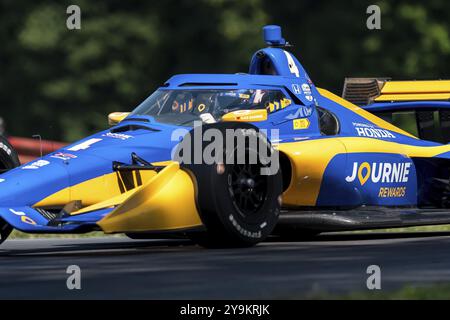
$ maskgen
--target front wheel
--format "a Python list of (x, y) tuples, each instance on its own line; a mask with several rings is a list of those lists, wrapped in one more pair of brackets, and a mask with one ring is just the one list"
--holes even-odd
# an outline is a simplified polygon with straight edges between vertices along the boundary
[(6, 222), (2, 219), (0, 217), (0, 244), (4, 242), (6, 240), (13, 230), (13, 228)]
[[(203, 141), (212, 141), (207, 139), (195, 142), (195, 137), (207, 136), (208, 129), (215, 130), (216, 134), (226, 137), (227, 132), (234, 134), (234, 142), (232, 146), (227, 144), (213, 152), (217, 161), (209, 164), (206, 160), (196, 164), (180, 161), (182, 167), (190, 173), (196, 185), (196, 202), (200, 217), (207, 231), (203, 232), (190, 234), (190, 238), (195, 242), (205, 247), (211, 248), (232, 247), (245, 247), (252, 246), (264, 240), (271, 233), (277, 222), (280, 208), (280, 196), (282, 192), (282, 181), (277, 154), (266, 137), (259, 133), (257, 128), (249, 124), (241, 123), (219, 123), (194, 129), (189, 133), (192, 155), (200, 149), (203, 158), (211, 146)], [(201, 133), (195, 132), (202, 129)], [(228, 140), (223, 137), (222, 141)], [(199, 147), (194, 147), (200, 143)]]
[[(10, 144), (4, 136), (0, 136), (0, 180), (1, 178), (1, 174), (14, 168), (20, 165), (17, 153)], [(0, 219), (0, 244), (5, 241), (12, 231), (13, 229), (9, 224), (2, 219)]]

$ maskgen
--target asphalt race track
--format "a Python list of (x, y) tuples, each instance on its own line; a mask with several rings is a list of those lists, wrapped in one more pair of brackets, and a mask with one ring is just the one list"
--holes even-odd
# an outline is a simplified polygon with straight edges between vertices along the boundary
[[(186, 241), (170, 240), (131, 240), (124, 238), (42, 239), (36, 240), (8, 240), (0, 248), (0, 298), (100, 299), (104, 298), (121, 299), (272, 299), (298, 299), (325, 292), (339, 295), (356, 291), (366, 291), (367, 267), (373, 264), (381, 266), (382, 290), (392, 290), (408, 284), (428, 285), (437, 283), (450, 282), (450, 233), (446, 232), (433, 233), (337, 234), (319, 236), (314, 241), (302, 242), (291, 242), (273, 241), (264, 243), (254, 248), (240, 249), (206, 250)], [(66, 286), (67, 277), (66, 270), (69, 265), (78, 265), (81, 269), (81, 290), (68, 290)]]

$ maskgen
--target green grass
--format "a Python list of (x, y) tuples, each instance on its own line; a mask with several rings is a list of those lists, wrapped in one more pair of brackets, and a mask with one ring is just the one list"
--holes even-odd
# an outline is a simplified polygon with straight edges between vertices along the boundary
[(322, 300), (450, 300), (450, 284), (434, 284), (436, 285), (422, 286), (417, 286), (409, 285), (397, 290), (392, 291), (374, 290), (369, 290), (362, 292), (356, 292), (344, 295), (333, 295), (325, 293), (320, 293), (320, 292), (312, 294), (306, 296), (307, 299)]
[(119, 237), (124, 236), (121, 234), (107, 235), (102, 232), (94, 232), (83, 234), (31, 234), (25, 233), (15, 230), (14, 230), (10, 236), (9, 239), (27, 239), (50, 238), (77, 238), (100, 237)]
[(357, 231), (353, 231), (353, 233), (381, 233), (386, 232), (390, 233), (413, 232), (443, 232), (450, 231), (450, 225), (433, 225), (429, 226), (409, 227), (403, 228), (399, 228), (381, 229), (367, 230)]

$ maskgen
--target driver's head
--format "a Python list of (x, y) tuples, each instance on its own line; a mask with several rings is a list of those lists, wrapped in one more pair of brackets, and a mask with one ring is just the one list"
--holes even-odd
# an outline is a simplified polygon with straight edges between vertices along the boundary
[(202, 93), (198, 95), (197, 94), (195, 101), (195, 106), (192, 113), (196, 114), (209, 113), (213, 111), (214, 102), (215, 98), (215, 94), (213, 93)]

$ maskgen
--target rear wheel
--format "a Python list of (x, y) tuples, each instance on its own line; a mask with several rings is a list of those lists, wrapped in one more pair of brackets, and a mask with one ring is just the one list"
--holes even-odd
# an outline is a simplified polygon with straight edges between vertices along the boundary
[(6, 138), (2, 136), (0, 136), (0, 174), (16, 167), (20, 165), (20, 164), (17, 153), (13, 148)]
[[(4, 136), (0, 136), (0, 180), (1, 178), (1, 174), (20, 165), (17, 153), (10, 144)], [(7, 223), (2, 219), (0, 219), (0, 243), (4, 242), (10, 234), (12, 232), (13, 228)]]
[[(279, 167), (277, 155), (265, 136), (261, 135), (256, 127), (245, 123), (232, 123), (228, 122), (201, 126), (204, 128), (195, 128), (189, 134), (191, 155), (200, 150), (204, 156), (209, 145), (202, 139), (196, 142), (195, 137), (204, 136), (208, 129), (213, 129), (222, 136), (224, 142), (228, 130), (234, 134), (234, 142), (232, 146), (228, 145), (224, 146), (216, 153), (212, 153), (218, 160), (222, 154), (222, 161), (207, 164), (202, 155), (202, 163), (194, 164), (180, 161), (183, 168), (191, 174), (196, 185), (196, 202), (200, 217), (206, 228), (206, 232), (196, 232), (189, 235), (192, 240), (205, 247), (215, 248), (220, 247), (246, 247), (254, 245), (264, 240), (272, 231), (278, 220), (282, 187), (282, 179)], [(201, 144), (196, 150), (195, 144)]]

